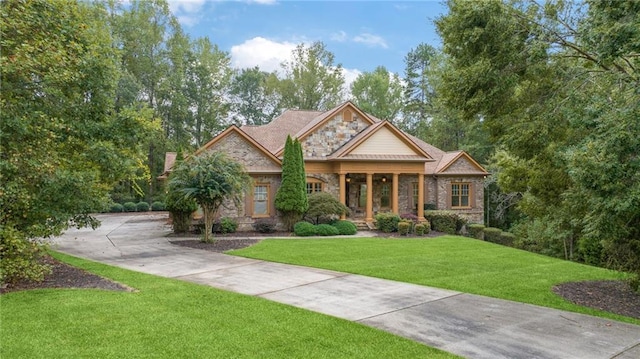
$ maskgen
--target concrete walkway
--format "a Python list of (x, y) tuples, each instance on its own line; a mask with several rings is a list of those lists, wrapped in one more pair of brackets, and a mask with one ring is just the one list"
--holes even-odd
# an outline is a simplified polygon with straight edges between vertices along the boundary
[(362, 323), (468, 358), (640, 358), (640, 326), (531, 305), (393, 281), (337, 272), (243, 258), (173, 245), (165, 237), (171, 230), (166, 224), (166, 214), (120, 215), (99, 215), (103, 225), (95, 231), (88, 229), (72, 230), (54, 240), (53, 249), (76, 256), (136, 271), (208, 285), (213, 287), (259, 297)]

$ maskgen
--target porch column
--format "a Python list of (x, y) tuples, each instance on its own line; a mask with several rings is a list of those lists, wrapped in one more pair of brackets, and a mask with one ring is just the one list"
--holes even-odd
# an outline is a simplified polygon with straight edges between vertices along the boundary
[[(348, 207), (347, 203), (346, 202), (346, 174), (339, 174), (339, 194), (340, 198), (339, 198), (341, 203)], [(343, 220), (346, 219), (346, 215), (342, 214), (340, 218)]]
[(367, 190), (366, 201), (367, 199), (366, 206), (366, 214), (365, 221), (370, 222), (374, 221), (373, 220), (373, 174), (371, 173), (367, 173), (366, 176), (366, 182)]
[(424, 212), (424, 174), (422, 173), (418, 173), (418, 191), (417, 216), (419, 221), (425, 221)]
[(399, 176), (397, 173), (393, 173), (392, 182), (392, 212), (398, 214), (399, 214), (398, 198), (399, 180)]

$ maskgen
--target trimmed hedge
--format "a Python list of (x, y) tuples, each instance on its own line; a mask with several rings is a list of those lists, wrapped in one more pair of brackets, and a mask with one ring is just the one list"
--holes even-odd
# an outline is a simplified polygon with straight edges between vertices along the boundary
[(332, 225), (328, 224), (320, 224), (315, 226), (316, 231), (317, 235), (324, 236), (336, 236), (340, 234), (338, 229)]
[(424, 215), (431, 225), (431, 229), (449, 234), (456, 234), (459, 229), (458, 224), (463, 221), (458, 215), (457, 213), (449, 211), (425, 211)]
[(305, 221), (300, 221), (302, 222), (297, 222), (294, 226), (294, 231), (295, 235), (300, 236), (313, 236), (317, 234), (317, 231), (316, 226), (310, 223)]
[(355, 224), (349, 221), (344, 220), (340, 220), (333, 224), (334, 227), (337, 228), (340, 235), (352, 235), (357, 233), (357, 228)]
[(253, 228), (257, 231), (261, 233), (272, 233), (276, 231), (276, 227), (277, 225), (276, 221), (270, 218), (260, 218), (262, 219), (257, 219), (253, 224)]
[(420, 224), (416, 224), (414, 228), (415, 232), (416, 235), (420, 236), (424, 235), (426, 230), (427, 230), (427, 226), (425, 224), (419, 223)]
[(397, 214), (393, 213), (380, 213), (375, 215), (376, 224), (376, 228), (385, 233), (389, 233), (394, 232), (398, 230), (398, 224), (401, 218)]
[(132, 202), (127, 202), (123, 204), (124, 210), (126, 212), (135, 212), (137, 207), (136, 203)]
[(234, 219), (227, 217), (222, 217), (220, 221), (220, 232), (224, 234), (229, 233), (235, 233), (238, 227), (238, 223)]
[(398, 224), (398, 231), (400, 235), (407, 235), (411, 232), (412, 222), (406, 221), (400, 221)]
[(500, 235), (500, 244), (507, 246), (513, 247), (516, 237), (513, 233), (507, 232), (501, 232)]
[(147, 202), (141, 201), (136, 204), (136, 211), (141, 212), (145, 212), (149, 211), (150, 206), (149, 205)]
[(124, 211), (124, 207), (122, 204), (116, 203), (110, 207), (110, 212), (113, 213), (120, 213)]
[(164, 211), (165, 209), (165, 205), (163, 202), (159, 201), (156, 201), (152, 203), (151, 206), (152, 211)]
[(484, 240), (489, 242), (496, 243), (500, 243), (500, 236), (502, 232), (502, 230), (498, 228), (490, 227), (488, 227), (484, 229)]
[(469, 224), (467, 227), (468, 236), (477, 239), (483, 240), (484, 238), (484, 232), (485, 226), (482, 224)]

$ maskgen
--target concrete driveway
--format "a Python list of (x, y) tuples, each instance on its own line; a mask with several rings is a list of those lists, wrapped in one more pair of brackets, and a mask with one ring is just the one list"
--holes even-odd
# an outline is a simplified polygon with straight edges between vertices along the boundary
[(102, 226), (94, 231), (89, 229), (71, 230), (54, 240), (53, 249), (80, 257), (136, 271), (198, 283), (221, 289), (250, 295), (346, 319), (377, 328), (468, 358), (640, 358), (640, 326), (531, 305), (422, 286), (350, 274), (243, 258), (178, 246), (170, 244), (166, 235), (170, 233), (166, 214), (146, 214), (100, 215)]

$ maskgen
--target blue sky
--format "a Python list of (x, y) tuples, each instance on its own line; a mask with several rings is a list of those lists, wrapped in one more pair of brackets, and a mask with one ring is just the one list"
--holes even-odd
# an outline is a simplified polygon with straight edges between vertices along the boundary
[(372, 70), (381, 65), (392, 71), (402, 75), (404, 71), (404, 56), (413, 48), (423, 42), (439, 48), (441, 43), (432, 20), (446, 12), (446, 6), (439, 0), (421, 1), (302, 1), (253, 0), (243, 1), (187, 0), (169, 0), (172, 12), (179, 20), (183, 28), (192, 38), (207, 36), (224, 51), (230, 52), (233, 66), (237, 68), (249, 67), (257, 65), (267, 71), (277, 70), (279, 63), (286, 59), (297, 44), (322, 41), (335, 56), (335, 62), (344, 65), (347, 82), (351, 82), (359, 73)]

